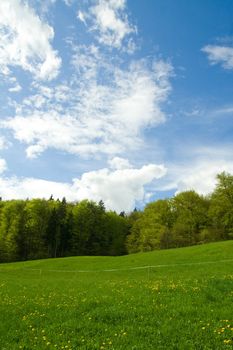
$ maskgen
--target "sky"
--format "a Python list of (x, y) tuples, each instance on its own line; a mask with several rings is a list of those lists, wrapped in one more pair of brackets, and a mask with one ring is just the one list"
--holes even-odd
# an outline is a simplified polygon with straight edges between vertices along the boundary
[(136, 208), (142, 208), (147, 202), (169, 197), (181, 191), (190, 190), (206, 195), (212, 192), (216, 183), (216, 175), (224, 171), (233, 174), (233, 0), (175, 0), (0, 0), (0, 195), (3, 199), (65, 197), (69, 201), (92, 200), (96, 201), (103, 200), (107, 209), (128, 212)]

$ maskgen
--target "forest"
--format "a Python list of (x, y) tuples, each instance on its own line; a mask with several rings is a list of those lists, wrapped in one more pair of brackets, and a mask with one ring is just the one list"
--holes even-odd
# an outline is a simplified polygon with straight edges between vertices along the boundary
[(64, 197), (62, 201), (54, 199), (51, 195), (50, 199), (5, 200), (1, 199), (0, 204), (0, 262), (8, 262), (82, 255), (122, 255), (131, 253), (188, 246), (216, 241), (233, 239), (233, 175), (223, 172), (217, 176), (217, 183), (213, 192), (207, 196), (202, 196), (192, 190), (179, 193), (171, 198), (158, 200), (147, 204), (143, 210), (135, 210), (127, 214), (123, 212), (119, 214), (113, 211), (107, 211), (102, 200), (98, 203), (89, 200), (85, 200), (75, 203), (68, 203)]

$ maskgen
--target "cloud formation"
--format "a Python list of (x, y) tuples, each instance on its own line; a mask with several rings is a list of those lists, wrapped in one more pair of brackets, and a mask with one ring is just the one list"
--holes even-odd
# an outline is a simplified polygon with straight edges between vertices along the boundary
[(81, 199), (90, 198), (96, 201), (103, 200), (107, 209), (113, 209), (119, 212), (124, 210), (129, 211), (134, 208), (136, 201), (143, 201), (145, 195), (144, 186), (152, 182), (153, 180), (158, 179), (165, 175), (166, 171), (165, 167), (162, 165), (149, 164), (144, 166), (140, 169), (121, 169), (113, 171), (106, 168), (98, 171), (94, 171), (83, 174), (80, 179), (75, 179), (74, 184)]
[(117, 157), (112, 158), (114, 159), (109, 160), (109, 162), (108, 162), (111, 169), (119, 170), (128, 169), (132, 168), (131, 164), (129, 163), (128, 159)]
[(187, 148), (183, 155), (188, 156), (188, 160), (179, 163), (167, 165), (168, 170), (166, 176), (155, 186), (155, 190), (167, 191), (174, 190), (176, 193), (188, 190), (195, 190), (200, 194), (207, 195), (213, 192), (217, 182), (216, 176), (222, 172), (226, 172), (233, 173), (233, 162), (232, 145), (229, 144), (225, 146), (219, 145), (218, 147), (210, 146), (197, 147), (192, 149)]
[(212, 45), (208, 45), (204, 47), (203, 46), (202, 51), (205, 52), (208, 56), (208, 58), (210, 62), (210, 64), (214, 65), (217, 64), (221, 64), (222, 68), (230, 70), (233, 69), (233, 47), (226, 46)]
[(6, 163), (5, 159), (1, 158), (0, 159), (0, 174), (1, 174), (7, 170), (7, 163)]
[(78, 16), (79, 20), (86, 24), (90, 25), (92, 31), (96, 33), (96, 38), (100, 44), (102, 44), (119, 49), (122, 48), (123, 43), (125, 38), (136, 31), (136, 28), (129, 23), (126, 11), (126, 0), (96, 0), (93, 6), (90, 6), (89, 10), (85, 13), (81, 11), (78, 12)]
[(216, 176), (223, 171), (228, 172), (232, 174), (233, 172), (233, 167), (232, 162), (225, 160), (212, 160), (208, 161), (201, 161), (197, 163), (192, 166), (187, 166), (179, 170), (179, 174), (177, 180), (177, 192), (180, 192), (192, 189), (196, 191), (200, 194), (208, 195), (213, 191), (217, 183)]
[[(0, 190), (4, 198), (50, 197), (51, 194), (62, 199), (63, 195), (69, 200), (74, 201), (86, 198), (97, 201), (104, 200), (107, 209), (131, 211), (137, 202), (149, 200), (147, 188), (151, 182), (164, 176), (167, 171), (163, 165), (148, 164), (136, 169), (123, 157), (129, 152), (143, 149), (146, 131), (166, 121), (166, 116), (163, 109), (171, 90), (172, 65), (163, 59), (151, 58), (140, 58), (132, 55), (135, 47), (134, 36), (136, 29), (131, 23), (127, 15), (126, 0), (90, 0), (78, 4), (86, 9), (78, 8), (76, 1), (63, 0), (63, 4), (74, 6), (78, 18), (85, 26), (76, 21), (77, 28), (81, 29), (79, 35), (72, 33), (75, 27), (69, 28), (70, 37), (58, 38), (58, 45), (67, 44), (67, 51), (61, 51), (65, 65), (61, 67), (61, 59), (52, 45), (55, 30), (43, 19), (49, 16), (49, 10), (59, 2), (55, 0), (39, 3), (27, 0), (1, 0), (0, 6), (0, 70), (8, 84), (9, 102), (8, 116), (0, 119), (0, 128), (8, 129), (7, 135), (11, 135), (25, 146), (27, 158), (35, 158), (47, 150), (51, 149), (80, 156), (84, 158), (93, 157), (97, 160), (108, 161), (108, 167), (84, 173), (70, 183), (62, 183), (27, 177), (0, 177)], [(31, 75), (12, 76), (19, 67)], [(82, 30), (87, 31), (82, 39)], [(29, 6), (34, 4), (36, 11)], [(73, 11), (70, 6), (66, 11)], [(62, 68), (61, 74), (55, 79)]]
[(4, 136), (0, 136), (0, 150), (2, 150), (8, 148), (9, 144), (9, 143), (5, 137)]
[(21, 179), (17, 178), (0, 178), (0, 192), (4, 199), (17, 198), (25, 199), (26, 198), (49, 198), (52, 193), (55, 198), (61, 198), (65, 196), (69, 201), (79, 201), (83, 199), (87, 199), (97, 201), (103, 200), (107, 208), (119, 212), (124, 210), (129, 211), (135, 207), (136, 202), (145, 200), (146, 198), (144, 187), (151, 182), (164, 176), (167, 171), (163, 165), (148, 164), (139, 169), (132, 168), (126, 169), (110, 170), (106, 168), (97, 171), (93, 171), (85, 173), (79, 178), (74, 179), (72, 183), (60, 183), (38, 179), (28, 178)]
[(46, 23), (42, 22), (41, 20), (27, 3), (19, 0), (0, 0), (0, 73), (7, 75), (9, 75), (11, 67), (19, 67), (26, 71), (29, 71), (37, 79), (50, 80), (56, 77), (60, 69), (61, 61), (57, 52), (52, 48), (51, 43), (54, 37), (54, 33), (53, 28)]
[[(116, 68), (113, 64), (106, 61), (104, 56), (99, 53), (98, 47), (78, 47), (72, 60), (75, 71), (70, 82), (59, 85), (53, 88), (39, 85), (35, 94), (25, 99), (22, 104), (17, 105), (15, 116), (1, 122), (1, 127), (11, 129), (16, 139), (27, 144), (27, 156), (31, 158), (36, 157), (48, 148), (53, 148), (75, 154), (90, 156), (98, 154), (117, 155), (123, 154), (127, 150), (140, 148), (143, 141), (143, 132), (146, 128), (155, 126), (165, 121), (166, 117), (162, 110), (162, 105), (166, 100), (171, 89), (170, 80), (172, 69), (170, 64), (160, 60), (151, 62), (144, 60), (132, 62), (126, 69)], [(105, 82), (100, 79), (104, 69), (106, 76)]]

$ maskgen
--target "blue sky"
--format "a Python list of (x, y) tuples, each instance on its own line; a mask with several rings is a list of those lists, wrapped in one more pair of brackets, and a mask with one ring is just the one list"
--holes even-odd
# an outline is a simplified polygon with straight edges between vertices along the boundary
[(43, 0), (0, 0), (0, 193), (4, 199), (43, 197), (47, 198), (51, 195), (73, 201), (84, 199), (103, 200), (108, 209), (131, 211), (135, 206), (142, 207), (149, 201), (170, 196), (179, 191), (193, 189), (203, 194), (209, 194), (215, 186), (217, 174), (223, 171), (233, 173), (232, 130), (233, 104), (233, 2), (216, 0), (194, 1), (176, 0)]

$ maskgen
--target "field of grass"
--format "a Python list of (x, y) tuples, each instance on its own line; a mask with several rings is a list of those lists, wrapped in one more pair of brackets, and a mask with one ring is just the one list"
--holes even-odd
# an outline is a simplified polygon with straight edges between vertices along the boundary
[(79, 349), (146, 350), (173, 349), (182, 350), (197, 349), (216, 350), (233, 348), (233, 241), (219, 243), (119, 257), (76, 257), (25, 262), (0, 265), (0, 350), (28, 349), (26, 350), (61, 349), (74, 350)]

